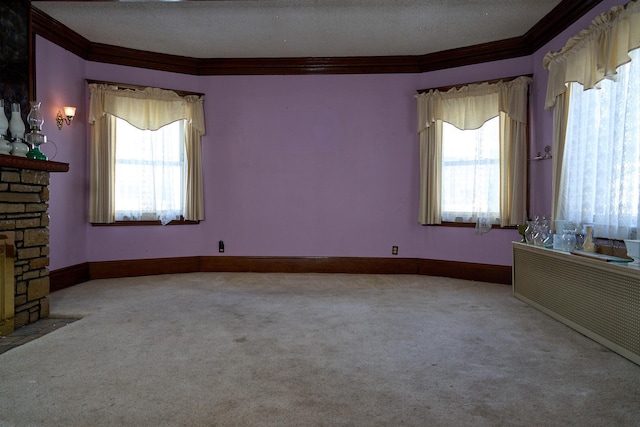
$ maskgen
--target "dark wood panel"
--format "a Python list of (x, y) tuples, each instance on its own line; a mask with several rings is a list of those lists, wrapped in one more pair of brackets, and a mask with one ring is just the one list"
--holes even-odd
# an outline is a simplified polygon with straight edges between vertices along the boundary
[(367, 57), (346, 57), (324, 58), (315, 57), (301, 58), (217, 58), (200, 60), (199, 71), (200, 75), (290, 75), (313, 74), (364, 74), (387, 73), (415, 73), (420, 71), (420, 56), (391, 56), (385, 57), (369, 56)]
[(52, 172), (67, 172), (69, 169), (69, 164), (51, 161), (37, 160), (8, 155), (0, 154), (0, 166), (24, 169), (38, 170)]
[(85, 59), (91, 61), (121, 65), (143, 68), (159, 70), (184, 74), (196, 75), (200, 75), (199, 68), (199, 59), (150, 52), (97, 43), (92, 43), (88, 53)]
[(426, 72), (529, 55), (537, 50), (603, 0), (563, 0), (557, 7), (523, 35), (518, 37), (422, 55), (410, 56), (327, 57), (292, 58), (192, 58), (148, 52), (91, 42), (36, 8), (32, 6), (32, 31), (41, 36), (87, 60), (136, 67), (195, 75), (260, 75), (309, 74), (358, 74)]
[(50, 291), (52, 292), (56, 291), (85, 282), (90, 280), (90, 273), (89, 262), (67, 267), (60, 269), (54, 270), (50, 272)]
[(202, 258), (201, 271), (266, 272), (317, 273), (340, 273), (363, 274), (416, 274), (416, 259), (396, 258), (334, 257), (238, 257), (212, 256)]
[(548, 14), (529, 30), (523, 37), (524, 41), (528, 48), (530, 54), (535, 52), (547, 43), (604, 0), (563, 0)]
[(503, 284), (511, 284), (511, 267), (450, 261), (408, 258), (326, 257), (267, 257), (197, 256), (191, 257), (111, 261), (85, 263), (52, 271), (50, 275), (52, 292), (93, 279), (98, 279), (195, 272), (238, 272), (285, 273), (335, 273), (358, 274), (417, 274), (455, 278)]
[(73, 31), (63, 24), (33, 6), (31, 8), (31, 23), (33, 32), (86, 60), (91, 47), (91, 42), (76, 32)]
[(528, 49), (521, 37), (514, 38), (480, 44), (428, 54), (420, 57), (420, 72), (426, 72), (481, 63), (513, 58), (528, 55)]
[(417, 261), (418, 265), (418, 270), (417, 274), (433, 276), (437, 276), (503, 284), (511, 285), (511, 267), (507, 266), (493, 265), (442, 260), (421, 259)]
[(94, 262), (90, 262), (90, 279), (96, 279), (114, 278), (166, 274), (197, 272), (200, 271), (200, 257), (181, 257), (179, 258), (164, 258), (114, 261)]

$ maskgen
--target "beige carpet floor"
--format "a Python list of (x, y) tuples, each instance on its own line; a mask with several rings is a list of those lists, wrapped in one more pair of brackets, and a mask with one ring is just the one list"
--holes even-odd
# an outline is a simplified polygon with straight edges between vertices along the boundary
[(196, 273), (93, 281), (51, 294), (51, 316), (83, 318), (0, 356), (0, 425), (6, 426), (640, 426), (640, 367), (512, 297), (509, 286), (432, 277), (404, 275), (371, 275)]

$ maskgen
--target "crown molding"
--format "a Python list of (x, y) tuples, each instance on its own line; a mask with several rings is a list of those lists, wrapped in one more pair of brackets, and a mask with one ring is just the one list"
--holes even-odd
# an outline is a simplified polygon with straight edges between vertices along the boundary
[(156, 53), (91, 42), (35, 7), (31, 7), (32, 32), (45, 38), (86, 60), (105, 63), (194, 75), (259, 75), (346, 74), (413, 73), (419, 73), (531, 55), (603, 0), (562, 0), (554, 9), (522, 36), (422, 55), (409, 56), (318, 57), (296, 58), (194, 58)]
[(91, 42), (82, 36), (68, 28), (68, 27), (31, 5), (30, 9), (31, 19), (31, 29), (32, 33), (39, 35), (82, 58), (86, 60), (91, 47)]
[(114, 64), (172, 72), (184, 74), (201, 75), (199, 68), (199, 64), (201, 60), (182, 56), (163, 54), (97, 43), (92, 43), (88, 53), (83, 57), (90, 61)]
[(600, 3), (603, 0), (563, 0), (548, 14), (529, 30), (523, 37), (524, 44), (528, 46), (529, 54), (533, 53), (542, 47), (583, 16)]

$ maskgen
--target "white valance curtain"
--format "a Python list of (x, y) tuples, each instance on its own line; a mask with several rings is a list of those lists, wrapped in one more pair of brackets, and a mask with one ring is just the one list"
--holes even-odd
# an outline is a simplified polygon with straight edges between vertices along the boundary
[(621, 65), (630, 61), (629, 52), (640, 47), (640, 3), (634, 0), (623, 6), (616, 6), (595, 18), (590, 26), (570, 39), (560, 51), (548, 53), (543, 60), (544, 67), (549, 70), (549, 78), (545, 106), (548, 110), (552, 109), (556, 103), (557, 98), (567, 90), (567, 82), (580, 82), (586, 90), (594, 87), (605, 78), (615, 79), (616, 69)]
[(89, 122), (92, 126), (91, 137), (90, 172), (90, 204), (89, 215), (91, 223), (111, 223), (115, 221), (114, 175), (115, 171), (115, 138), (112, 134), (114, 117), (118, 117), (143, 130), (155, 130), (178, 120), (186, 120), (185, 141), (185, 149), (188, 172), (186, 186), (184, 217), (188, 220), (204, 220), (204, 210), (201, 149), (201, 137), (205, 132), (203, 97), (198, 95), (181, 96), (173, 91), (150, 87), (141, 89), (120, 88), (112, 84), (89, 83), (90, 98)]
[(559, 200), (570, 96), (570, 84), (576, 82), (581, 84), (584, 90), (593, 89), (604, 79), (616, 80), (617, 70), (620, 66), (631, 61), (630, 52), (640, 47), (640, 3), (633, 0), (622, 6), (616, 6), (595, 18), (590, 26), (571, 38), (559, 52), (550, 52), (544, 57), (543, 66), (550, 71), (545, 104), (545, 108), (553, 111), (554, 122), (553, 135), (553, 162), (552, 215), (554, 219), (558, 219), (560, 214), (560, 205)]
[(472, 84), (444, 92), (433, 90), (416, 95), (418, 106), (418, 130), (420, 137), (420, 180), (419, 223), (424, 224), (441, 224), (442, 128), (442, 122), (447, 122), (463, 130), (480, 128), (487, 120), (500, 115), (500, 167), (501, 171), (500, 198), (500, 226), (516, 225), (526, 220), (527, 133), (528, 89), (531, 78), (522, 76), (510, 81), (493, 83)]

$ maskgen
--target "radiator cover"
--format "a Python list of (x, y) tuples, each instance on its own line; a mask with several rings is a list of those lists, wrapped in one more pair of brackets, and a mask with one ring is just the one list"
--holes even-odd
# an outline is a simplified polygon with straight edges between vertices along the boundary
[(567, 253), (520, 243), (514, 242), (512, 278), (513, 293), (515, 297), (533, 306), (623, 356), (640, 365), (640, 266), (607, 262), (585, 258)]

